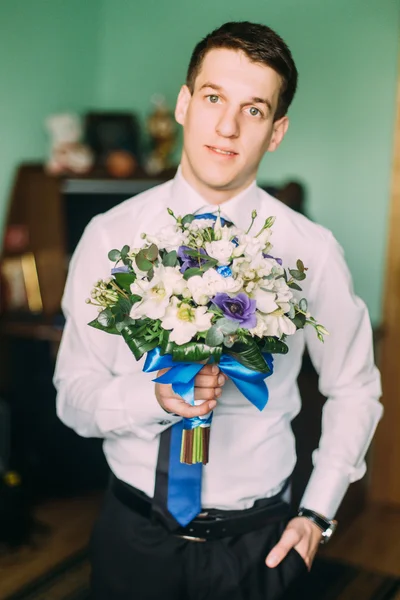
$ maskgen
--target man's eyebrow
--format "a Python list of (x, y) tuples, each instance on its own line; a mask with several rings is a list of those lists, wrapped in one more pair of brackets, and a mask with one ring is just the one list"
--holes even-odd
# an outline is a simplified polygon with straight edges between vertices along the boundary
[[(271, 103), (268, 99), (257, 97), (252, 97), (247, 101), (242, 103), (242, 106), (246, 106), (248, 104), (265, 104), (271, 113), (272, 111), (272, 107)], [(200, 90), (201, 90), (205, 88), (210, 88), (220, 92), (224, 91), (222, 87), (217, 84), (209, 82), (205, 82), (200, 88)]]

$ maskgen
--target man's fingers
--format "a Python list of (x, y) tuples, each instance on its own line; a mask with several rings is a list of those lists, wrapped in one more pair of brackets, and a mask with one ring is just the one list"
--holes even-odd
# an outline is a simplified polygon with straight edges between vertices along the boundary
[(200, 374), (196, 376), (195, 382), (195, 386), (197, 387), (212, 388), (219, 387), (225, 384), (226, 380), (225, 376), (221, 373), (217, 375), (204, 375)]
[(219, 367), (217, 365), (213, 364), (205, 364), (199, 373), (203, 375), (218, 375), (218, 374), (220, 371)]
[(207, 414), (216, 407), (216, 400), (206, 401), (200, 405), (196, 406), (192, 406), (186, 403), (184, 400), (176, 398), (168, 398), (163, 401), (164, 406), (169, 412), (177, 414), (185, 418), (190, 418), (198, 416), (202, 416)]
[(221, 388), (195, 388), (194, 391), (194, 396), (195, 400), (213, 400), (221, 395)]
[(271, 550), (266, 559), (266, 565), (271, 568), (276, 567), (286, 556), (290, 550), (300, 542), (301, 536), (295, 529), (289, 528), (284, 531), (280, 540), (276, 546)]

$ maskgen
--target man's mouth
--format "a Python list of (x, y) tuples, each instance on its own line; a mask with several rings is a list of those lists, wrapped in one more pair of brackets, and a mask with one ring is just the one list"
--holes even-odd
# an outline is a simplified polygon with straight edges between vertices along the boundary
[(207, 146), (207, 148), (216, 153), (219, 154), (227, 156), (234, 156), (238, 155), (238, 153), (227, 149), (216, 147), (211, 146)]

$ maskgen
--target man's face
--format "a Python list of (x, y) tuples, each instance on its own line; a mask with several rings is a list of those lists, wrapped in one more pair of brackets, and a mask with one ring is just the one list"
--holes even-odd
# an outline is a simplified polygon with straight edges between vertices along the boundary
[(283, 138), (288, 126), (287, 116), (274, 122), (274, 116), (278, 103), (281, 84), (281, 78), (273, 69), (261, 64), (251, 62), (244, 53), (227, 49), (213, 49), (206, 54), (191, 95), (186, 85), (182, 87), (178, 98), (175, 115), (177, 120), (184, 127), (184, 145), (182, 157), (182, 168), (184, 176), (193, 186), (206, 195), (208, 191), (214, 193), (212, 201), (218, 202), (218, 192), (239, 192), (247, 187), (255, 178), (259, 164), (265, 152), (275, 150)]

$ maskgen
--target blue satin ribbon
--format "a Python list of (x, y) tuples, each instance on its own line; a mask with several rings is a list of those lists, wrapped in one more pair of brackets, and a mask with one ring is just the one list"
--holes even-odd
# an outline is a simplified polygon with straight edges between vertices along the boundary
[[(158, 347), (148, 353), (143, 370), (145, 372), (151, 372), (165, 368), (170, 368), (167, 372), (153, 380), (158, 383), (171, 384), (175, 393), (179, 395), (189, 404), (194, 405), (194, 379), (204, 365), (200, 363), (184, 362), (175, 363), (170, 354), (161, 355), (161, 349)], [(218, 365), (221, 371), (228, 376), (247, 399), (261, 411), (266, 406), (269, 396), (267, 385), (264, 380), (273, 373), (273, 358), (271, 354), (265, 352), (263, 356), (271, 372), (266, 374), (247, 368), (230, 355), (223, 354)]]
[[(212, 417), (212, 411), (208, 416), (182, 420), (172, 426), (170, 448), (168, 480), (167, 505), (168, 510), (180, 525), (184, 527), (201, 512), (201, 493), (202, 463), (188, 465), (180, 462), (181, 442), (183, 429), (192, 429), (199, 426), (210, 426)], [(184, 362), (176, 363), (170, 354), (161, 355), (161, 349), (158, 347), (148, 353), (143, 368), (143, 372), (152, 372), (169, 367), (167, 372), (152, 381), (159, 383), (171, 384), (174, 392), (178, 394), (189, 404), (194, 405), (194, 385), (196, 376), (205, 365), (201, 363)], [(227, 375), (250, 402), (260, 410), (264, 408), (268, 400), (268, 389), (264, 380), (273, 372), (273, 358), (271, 354), (262, 354), (270, 369), (268, 374), (257, 372), (245, 367), (231, 356), (223, 354), (218, 365), (221, 371)]]

